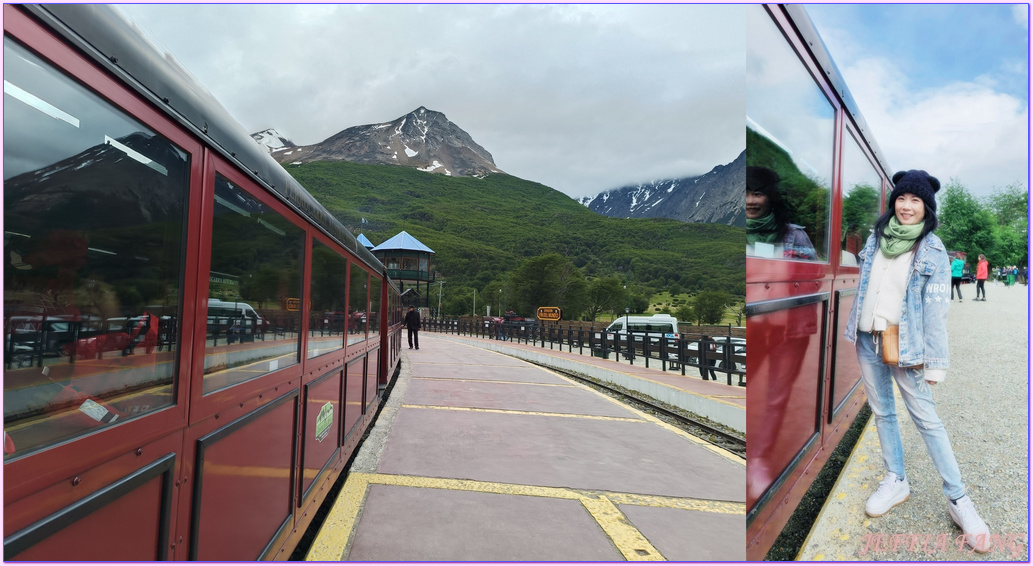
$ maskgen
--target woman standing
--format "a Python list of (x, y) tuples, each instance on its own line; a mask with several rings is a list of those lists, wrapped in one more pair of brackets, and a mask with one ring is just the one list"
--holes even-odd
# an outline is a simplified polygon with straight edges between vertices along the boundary
[[(988, 262), (984, 254), (979, 254), (978, 259), (976, 274), (977, 287), (976, 290), (976, 301), (986, 301), (985, 294), (985, 283), (988, 278), (989, 272)], [(979, 298), (982, 293), (982, 299)]]
[[(965, 491), (959, 467), (943, 424), (937, 414), (930, 386), (945, 379), (949, 359), (946, 326), (951, 274), (950, 265), (943, 243), (932, 231), (937, 227), (935, 194), (940, 188), (939, 181), (924, 171), (912, 170), (893, 174), (894, 189), (890, 196), (891, 209), (880, 217), (860, 256), (860, 282), (844, 336), (856, 346), (862, 377), (875, 420), (887, 472), (876, 492), (866, 501), (866, 514), (878, 518), (909, 498), (910, 490), (904, 469), (903, 450), (897, 419), (892, 382), (896, 381), (906, 406), (924, 441), (934, 464), (942, 479), (950, 516), (963, 530), (966, 542), (978, 552), (987, 552), (991, 545), (989, 531)], [(895, 363), (883, 363), (886, 329), (899, 328), (899, 360)]]
[(954, 301), (954, 290), (956, 287), (959, 302), (962, 302), (961, 285), (965, 262), (961, 258), (960, 256), (955, 256), (950, 264), (951, 274), (951, 301)]

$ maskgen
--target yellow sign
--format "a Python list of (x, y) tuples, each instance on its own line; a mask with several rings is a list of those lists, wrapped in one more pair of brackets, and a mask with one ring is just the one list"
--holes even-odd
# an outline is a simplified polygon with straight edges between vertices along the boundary
[(556, 307), (539, 307), (537, 310), (537, 317), (539, 320), (558, 321), (562, 319), (562, 312), (560, 308)]
[(301, 310), (301, 302), (300, 298), (284, 298), (283, 301), (283, 308), (288, 311), (296, 312)]

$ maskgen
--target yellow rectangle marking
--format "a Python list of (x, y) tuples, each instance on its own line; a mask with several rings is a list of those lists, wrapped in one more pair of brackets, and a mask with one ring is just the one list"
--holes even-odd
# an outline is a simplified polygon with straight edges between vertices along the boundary
[(342, 561), (347, 559), (345, 553), (355, 530), (370, 484), (404, 487), (451, 490), (537, 497), (579, 501), (603, 530), (627, 560), (642, 561), (666, 560), (661, 553), (636, 529), (616, 505), (623, 504), (745, 515), (745, 505), (741, 503), (662, 496), (594, 491), (458, 479), (382, 474), (352, 473), (348, 475), (344, 486), (313, 543), (306, 561)]
[(458, 411), (481, 412), (492, 413), (558, 417), (627, 422), (634, 422), (639, 423), (646, 422), (641, 419), (632, 418), (560, 413), (523, 411), (498, 409), (471, 408), (463, 407), (441, 406), (413, 405), (402, 404), (402, 408), (428, 409)]

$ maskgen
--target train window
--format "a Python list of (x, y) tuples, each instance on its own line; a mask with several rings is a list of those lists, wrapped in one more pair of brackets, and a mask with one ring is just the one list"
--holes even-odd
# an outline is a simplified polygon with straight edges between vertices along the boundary
[(747, 256), (807, 261), (827, 261), (829, 249), (828, 239), (833, 159), (835, 109), (761, 6), (749, 11), (747, 51), (747, 200)]
[(5, 461), (174, 404), (176, 368), (190, 155), (11, 40), (4, 37), (4, 401)]
[(206, 331), (204, 393), (209, 393), (299, 363), (302, 277), (302, 262), (305, 237), (303, 230), (222, 176), (216, 174)]
[(311, 286), (311, 304), (309, 316), (309, 332), (307, 354), (309, 359), (320, 355), (342, 349), (344, 344), (344, 333), (347, 316), (347, 269), (348, 261), (334, 250), (317, 240), (313, 240)]
[(380, 330), (381, 296), (382, 281), (375, 277), (370, 277), (370, 289), (369, 300), (370, 304), (369, 313), (369, 336), (372, 341), (378, 339)]
[(882, 179), (852, 135), (847, 135), (845, 139), (842, 164), (842, 179), (841, 183), (843, 192), (842, 209), (842, 227), (840, 237), (841, 252), (840, 265), (858, 267), (858, 256), (879, 215), (879, 198)]
[(366, 333), (369, 319), (368, 314), (369, 305), (368, 292), (369, 273), (355, 263), (351, 263), (349, 299), (348, 344), (353, 344), (366, 340)]

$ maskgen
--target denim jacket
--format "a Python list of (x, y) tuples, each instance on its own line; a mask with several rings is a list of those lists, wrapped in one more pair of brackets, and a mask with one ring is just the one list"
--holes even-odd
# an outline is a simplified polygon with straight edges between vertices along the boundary
[[(899, 323), (899, 366), (906, 367), (924, 365), (925, 369), (945, 371), (949, 364), (948, 345), (946, 323), (950, 301), (951, 267), (943, 243), (935, 234), (929, 233), (917, 247), (913, 265), (909, 272), (903, 310)], [(860, 280), (844, 335), (849, 342), (856, 343), (858, 319), (863, 299), (868, 290), (873, 254), (878, 253), (877, 236), (873, 233), (859, 255), (860, 267)]]

